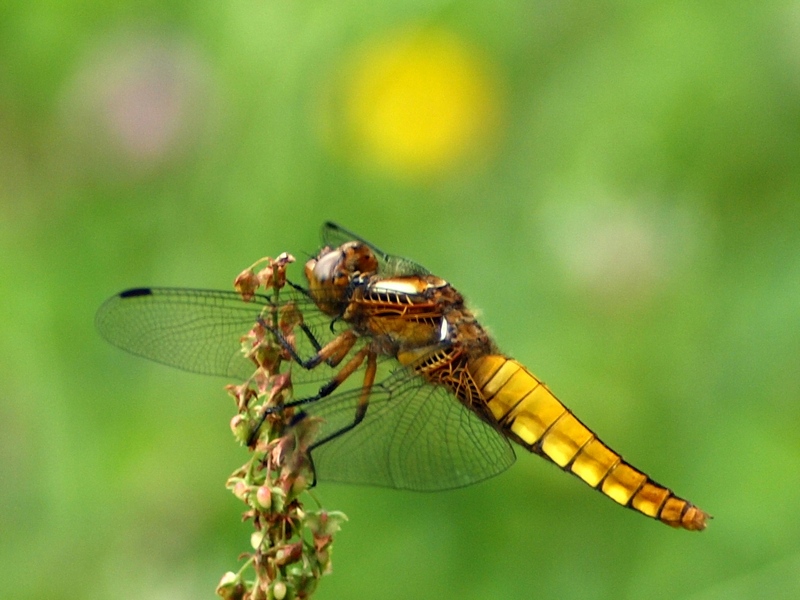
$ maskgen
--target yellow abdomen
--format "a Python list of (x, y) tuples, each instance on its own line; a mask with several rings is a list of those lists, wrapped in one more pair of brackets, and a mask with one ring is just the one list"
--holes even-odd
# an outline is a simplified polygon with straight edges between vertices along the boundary
[(500, 355), (490, 355), (470, 361), (469, 369), (487, 407), (509, 437), (531, 451), (544, 456), (623, 506), (631, 508), (674, 527), (680, 527), (690, 530), (702, 530), (706, 527), (707, 514), (630, 465), (601, 441), (562, 404), (546, 386), (517, 361)]

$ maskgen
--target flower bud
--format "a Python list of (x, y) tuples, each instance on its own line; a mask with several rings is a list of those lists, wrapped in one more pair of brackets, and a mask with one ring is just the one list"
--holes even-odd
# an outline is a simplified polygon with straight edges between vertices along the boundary
[(234, 288), (242, 297), (245, 302), (251, 301), (259, 285), (259, 280), (252, 268), (248, 268), (239, 274), (234, 281)]
[(244, 502), (247, 502), (249, 487), (243, 480), (238, 480), (234, 485), (233, 489), (233, 493), (236, 497)]
[(271, 488), (270, 509), (275, 513), (279, 513), (283, 511), (285, 507), (286, 501), (286, 493), (279, 487), (275, 486)]
[(270, 488), (267, 486), (260, 486), (256, 492), (255, 501), (261, 508), (266, 509), (270, 509), (272, 502), (272, 494)]
[(286, 584), (282, 581), (278, 580), (273, 583), (272, 588), (272, 594), (275, 600), (282, 600), (286, 597), (287, 589)]
[(265, 541), (265, 532), (261, 531), (256, 531), (251, 534), (250, 539), (250, 545), (254, 550), (258, 550)]
[(244, 587), (241, 580), (237, 574), (229, 571), (223, 575), (216, 589), (216, 593), (225, 600), (240, 600), (244, 594)]
[(241, 443), (247, 443), (251, 434), (251, 428), (248, 420), (244, 415), (237, 414), (230, 420), (230, 426), (235, 438)]

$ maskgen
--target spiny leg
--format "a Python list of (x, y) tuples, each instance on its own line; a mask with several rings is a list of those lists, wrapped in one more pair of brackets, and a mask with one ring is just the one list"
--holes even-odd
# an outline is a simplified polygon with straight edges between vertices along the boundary
[[(265, 320), (259, 319), (262, 325), (274, 335), (283, 348), (287, 350), (294, 361), (306, 368), (304, 363), (310, 361), (303, 361), (296, 352), (294, 348), (288, 341), (282, 332), (269, 325)], [(301, 321), (297, 326), (299, 327), (317, 353), (321, 353), (322, 347), (317, 338), (307, 325)], [(286, 284), (310, 299), (316, 301), (314, 297), (309, 290), (286, 279)], [(335, 367), (339, 363), (344, 356), (344, 354), (335, 361), (331, 358), (325, 359), (329, 366)], [(331, 333), (334, 333), (334, 326), (336, 322), (340, 317), (335, 317), (330, 323)]]
[(365, 372), (363, 385), (356, 407), (353, 422), (328, 435), (322, 439), (315, 442), (310, 448), (310, 450), (327, 442), (351, 430), (361, 422), (366, 414), (370, 396), (375, 378), (377, 365), (375, 353), (370, 352), (367, 356), (367, 367)]
[[(364, 377), (363, 386), (357, 403), (353, 421), (312, 444), (309, 448), (308, 453), (308, 457), (314, 476), (314, 486), (316, 483), (316, 473), (313, 460), (313, 450), (318, 447), (350, 431), (360, 424), (366, 415), (370, 397), (374, 383), (377, 369), (376, 353), (370, 351), (367, 356), (367, 365)], [(307, 413), (301, 412), (298, 418), (303, 418)]]
[(357, 340), (357, 335), (351, 330), (345, 330), (324, 346), (320, 346), (314, 335), (305, 325), (301, 324), (301, 329), (317, 352), (310, 358), (304, 359), (299, 355), (294, 347), (281, 332), (276, 330), (262, 320), (262, 325), (270, 331), (284, 350), (290, 355), (293, 361), (306, 370), (310, 370), (325, 362), (332, 367), (337, 366), (350, 350)]
[(316, 337), (313, 333), (308, 327), (305, 323), (299, 323), (299, 327), (309, 341), (316, 352), (320, 351), (322, 347)]
[[(371, 386), (374, 380), (376, 367), (376, 356), (367, 345), (360, 350), (339, 370), (334, 377), (321, 387), (317, 393), (309, 397), (287, 403), (283, 405), (267, 408), (261, 416), (248, 441), (248, 445), (252, 445), (256, 439), (260, 429), (268, 415), (278, 411), (299, 406), (317, 401), (329, 395), (353, 374), (361, 365), (365, 358), (369, 357), (367, 372), (365, 376), (365, 382)], [(347, 354), (355, 341), (355, 334), (351, 342), (346, 340), (338, 343), (346, 345), (342, 356)], [(336, 356), (341, 360), (339, 353), (343, 347), (338, 345), (333, 347), (338, 350)], [(344, 338), (348, 332), (344, 332), (339, 338)], [(322, 350), (334, 344), (335, 339)], [(301, 418), (303, 413), (296, 417), (295, 422)]]

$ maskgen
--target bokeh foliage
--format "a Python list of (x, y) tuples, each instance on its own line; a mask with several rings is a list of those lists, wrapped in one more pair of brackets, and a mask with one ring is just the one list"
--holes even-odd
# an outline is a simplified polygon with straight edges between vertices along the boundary
[(233, 409), (219, 382), (147, 364), (103, 344), (93, 329), (93, 313), (107, 295), (138, 284), (228, 288), (237, 272), (265, 254), (315, 252), (321, 221), (335, 219), (392, 252), (409, 256), (452, 282), (477, 305), (503, 348), (544, 378), (565, 403), (624, 456), (716, 516), (703, 534), (674, 531), (619, 507), (530, 455), (495, 480), (463, 490), (426, 495), (337, 486), (317, 488), (326, 507), (345, 511), (351, 519), (337, 540), (333, 575), (323, 582), (318, 598), (790, 598), (800, 594), (800, 206), (800, 6), (795, 2), (455, 1), (367, 2), (12, 2), (0, 6), (0, 429), (0, 578), (9, 596), (39, 598), (209, 598), (222, 572), (231, 569), (247, 535), (224, 479), (243, 459), (227, 428)]

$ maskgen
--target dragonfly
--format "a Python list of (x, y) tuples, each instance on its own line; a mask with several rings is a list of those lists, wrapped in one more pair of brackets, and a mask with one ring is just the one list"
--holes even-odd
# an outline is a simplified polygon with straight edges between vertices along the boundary
[[(302, 315), (302, 328), (290, 342), (275, 331), (290, 355), (293, 380), (312, 387), (309, 395), (285, 404), (300, 410), (294, 421), (309, 415), (321, 418), (322, 428), (309, 451), (316, 481), (334, 481), (420, 491), (452, 489), (482, 481), (505, 471), (515, 461), (514, 445), (541, 456), (623, 506), (677, 528), (703, 531), (710, 515), (624, 460), (568, 409), (543, 382), (518, 361), (502, 353), (454, 287), (415, 262), (386, 253), (346, 228), (327, 221), (322, 228), (322, 249), (305, 263), (305, 284), (291, 282), (278, 294), (281, 307), (290, 304)], [(126, 290), (108, 299), (98, 311), (96, 322), (100, 334), (113, 344), (133, 354), (196, 373), (247, 380), (254, 365), (241, 351), (241, 338), (259, 322), (271, 329), (262, 315), (277, 308), (274, 296), (258, 293), (247, 303), (237, 291), (153, 287)]]

